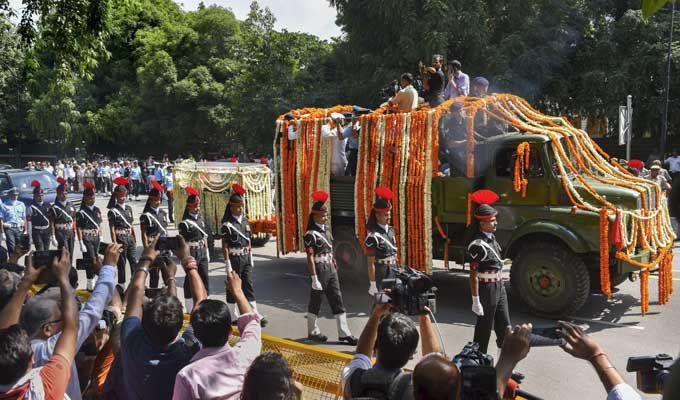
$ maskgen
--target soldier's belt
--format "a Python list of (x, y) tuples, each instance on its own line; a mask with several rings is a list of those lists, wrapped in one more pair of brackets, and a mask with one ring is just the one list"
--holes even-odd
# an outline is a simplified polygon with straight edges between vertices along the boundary
[(131, 233), (131, 229), (129, 228), (115, 228), (114, 230), (115, 234), (124, 235), (130, 235)]
[(49, 229), (49, 225), (45, 226), (32, 226), (32, 229), (37, 230), (44, 230)]
[(207, 247), (206, 244), (205, 240), (199, 240), (201, 241), (191, 242), (186, 242), (187, 245), (191, 248), (198, 249)]
[(332, 263), (333, 261), (333, 255), (330, 253), (324, 253), (326, 254), (322, 254), (314, 256), (314, 259), (315, 263)]
[(55, 223), (55, 228), (61, 230), (68, 230), (72, 229), (72, 224), (64, 223)]
[(478, 273), (477, 276), (480, 282), (495, 282), (502, 281), (502, 274), (500, 271), (496, 273)]
[(81, 229), (81, 231), (83, 235), (92, 236), (99, 236), (99, 230), (95, 229)]
[(378, 259), (377, 258), (376, 263), (381, 264), (388, 265), (392, 265), (397, 263), (397, 258), (395, 257), (386, 257), (388, 258)]
[(245, 248), (235, 249), (229, 249), (228, 254), (234, 256), (239, 256), (243, 255), (248, 254), (250, 253), (250, 249), (246, 247)]

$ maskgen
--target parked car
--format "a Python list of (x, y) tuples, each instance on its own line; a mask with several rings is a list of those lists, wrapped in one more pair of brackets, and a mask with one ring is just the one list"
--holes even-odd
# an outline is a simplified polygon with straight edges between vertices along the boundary
[[(46, 171), (32, 171), (13, 169), (8, 170), (0, 170), (0, 197), (4, 202), (8, 197), (8, 190), (15, 186), (20, 192), (19, 198), (28, 208), (33, 198), (33, 188), (31, 185), (32, 181), (36, 180), (40, 182), (44, 192), (44, 201), (52, 203), (56, 200), (56, 189), (59, 185), (55, 177)], [(83, 196), (79, 193), (67, 193), (67, 200), (76, 207), (79, 207)]]

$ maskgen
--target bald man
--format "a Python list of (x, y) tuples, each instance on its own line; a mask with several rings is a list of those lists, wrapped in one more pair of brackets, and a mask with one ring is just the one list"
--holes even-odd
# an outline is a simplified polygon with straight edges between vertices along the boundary
[(416, 366), (413, 373), (414, 400), (455, 400), (457, 397), (457, 385), (459, 374), (456, 365), (439, 353), (433, 353), (424, 357)]

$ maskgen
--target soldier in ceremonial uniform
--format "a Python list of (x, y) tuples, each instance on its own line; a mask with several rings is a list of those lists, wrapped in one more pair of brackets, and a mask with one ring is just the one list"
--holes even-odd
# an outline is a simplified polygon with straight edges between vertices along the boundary
[(501, 258), (501, 249), (494, 235), (497, 225), (496, 217), (498, 212), (490, 205), (498, 201), (498, 195), (490, 190), (482, 189), (471, 194), (471, 200), (479, 205), (476, 210), (474, 215), (479, 225), (479, 230), (468, 245), (467, 254), (470, 264), (470, 283), (472, 295), (472, 311), (478, 316), (474, 334), (474, 342), (479, 344), (481, 352), (486, 353), (492, 328), (496, 334), (496, 345), (501, 348), (504, 338), (506, 327), (510, 325), (508, 302), (502, 275), (502, 266), (510, 261)]
[(314, 202), (308, 222), (307, 229), (303, 239), (307, 257), (308, 267), (311, 278), (311, 290), (307, 316), (308, 338), (313, 341), (320, 342), (326, 342), (328, 338), (322, 334), (317, 322), (323, 294), (325, 294), (337, 322), (339, 341), (352, 345), (357, 345), (357, 340), (349, 330), (333, 253), (333, 238), (328, 226), (327, 209), (325, 204), (328, 199), (328, 193), (321, 191), (317, 191), (312, 194)]
[(63, 247), (67, 247), (72, 263), (73, 257), (73, 253), (75, 241), (75, 224), (74, 218), (76, 210), (67, 199), (66, 195), (68, 191), (67, 186), (68, 184), (65, 178), (58, 178), (59, 186), (57, 187), (56, 198), (50, 209), (49, 217), (52, 223), (52, 234), (56, 241), (57, 248), (61, 249)]
[(31, 184), (33, 188), (33, 200), (27, 210), (28, 231), (31, 239), (30, 240), (36, 251), (49, 251), (52, 234), (49, 217), (48, 218), (50, 205), (44, 202), (44, 192), (39, 181), (33, 180)]
[[(140, 219), (140, 225), (142, 244), (146, 247), (149, 240), (157, 237), (167, 237), (168, 217), (166, 211), (160, 208), (161, 199), (163, 194), (163, 187), (155, 180), (150, 180), (151, 187), (148, 193), (148, 197)], [(150, 288), (157, 288), (159, 283), (160, 270), (157, 268), (150, 269)], [(171, 256), (171, 252), (164, 250), (160, 255), (167, 256)]]
[(368, 292), (372, 297), (381, 290), (381, 283), (383, 279), (393, 277), (395, 272), (398, 268), (397, 261), (397, 248), (394, 229), (389, 224), (391, 217), (391, 201), (393, 194), (390, 189), (384, 187), (380, 187), (375, 190), (377, 196), (367, 226), (368, 233), (365, 241), (365, 245), (368, 262), (368, 272), (370, 284)]
[(107, 214), (109, 223), (109, 227), (112, 243), (122, 244), (123, 248), (122, 253), (118, 261), (118, 280), (119, 284), (125, 285), (126, 280), (125, 265), (127, 260), (132, 274), (137, 263), (135, 255), (136, 245), (136, 238), (133, 226), (133, 211), (130, 205), (126, 204), (128, 192), (127, 188), (128, 180), (123, 177), (117, 177), (113, 182), (116, 186), (107, 206), (109, 210)]
[[(80, 209), (76, 215), (76, 230), (80, 248), (84, 258), (92, 260), (97, 256), (101, 235), (101, 228), (102, 218), (100, 209), (95, 204), (95, 185), (89, 181), (84, 183), (84, 187), (83, 196)], [(88, 292), (94, 290), (94, 279), (95, 275), (90, 263), (90, 268), (86, 268), (87, 288)]]
[[(252, 278), (253, 268), (251, 237), (251, 229), (247, 217), (243, 215), (245, 188), (238, 184), (233, 184), (232, 190), (226, 210), (222, 219), (222, 246), (223, 254), (227, 271), (232, 270), (239, 275), (242, 281), (242, 289), (246, 298), (250, 304), (254, 312), (258, 313)], [(227, 292), (227, 303), (233, 305), (234, 315), (238, 319), (238, 308), (235, 304), (236, 300), (231, 293)], [(261, 317), (261, 325), (266, 326), (267, 322), (265, 318)]]
[[(191, 256), (194, 257), (198, 266), (198, 271), (206, 290), (209, 296), (209, 268), (210, 257), (207, 245), (208, 236), (204, 222), (200, 212), (200, 193), (194, 187), (186, 186), (185, 190), (188, 196), (182, 219), (178, 227), (180, 235), (182, 236), (189, 247)], [(183, 286), (184, 290), (185, 304), (186, 311), (190, 313), (193, 308), (192, 291), (191, 293), (190, 281), (186, 279)]]

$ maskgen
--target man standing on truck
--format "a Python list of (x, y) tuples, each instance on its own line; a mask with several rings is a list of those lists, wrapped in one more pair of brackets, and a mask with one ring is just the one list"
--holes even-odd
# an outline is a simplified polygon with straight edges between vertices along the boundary
[(478, 316), (474, 334), (474, 342), (478, 343), (482, 353), (487, 353), (491, 330), (495, 330), (498, 349), (502, 346), (506, 327), (511, 325), (509, 315), (508, 302), (502, 275), (502, 266), (510, 261), (501, 259), (501, 249), (494, 235), (497, 225), (497, 211), (490, 205), (498, 201), (498, 195), (492, 191), (484, 189), (471, 194), (471, 200), (479, 205), (474, 215), (479, 225), (479, 229), (468, 246), (467, 255), (470, 262), (470, 284), (472, 296), (472, 311)]
[(311, 290), (307, 316), (308, 338), (316, 342), (326, 342), (328, 338), (322, 334), (317, 322), (322, 300), (321, 294), (325, 294), (337, 322), (339, 341), (355, 346), (358, 342), (349, 329), (333, 253), (333, 238), (327, 225), (328, 219), (327, 215), (328, 210), (325, 204), (329, 197), (328, 193), (321, 191), (316, 191), (311, 195), (314, 201), (307, 225), (307, 230), (303, 238), (307, 257), (308, 267), (311, 278)]
[(383, 187), (378, 187), (375, 191), (377, 197), (375, 201), (371, 215), (368, 221), (367, 227), (368, 233), (365, 242), (366, 252), (368, 260), (368, 272), (370, 284), (368, 291), (369, 295), (373, 296), (382, 290), (381, 285), (383, 279), (393, 277), (394, 271), (398, 268), (397, 263), (397, 248), (394, 229), (389, 224), (391, 216), (391, 201), (393, 194), (390, 189)]

